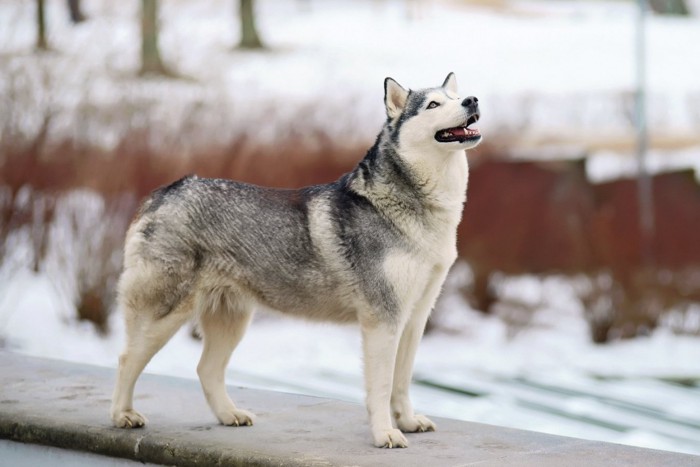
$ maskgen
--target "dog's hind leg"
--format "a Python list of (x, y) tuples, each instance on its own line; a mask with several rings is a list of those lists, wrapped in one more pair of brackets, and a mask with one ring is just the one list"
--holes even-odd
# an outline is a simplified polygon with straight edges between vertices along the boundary
[(237, 408), (226, 392), (225, 381), (225, 370), (233, 351), (242, 338), (252, 317), (251, 310), (227, 309), (224, 305), (216, 308), (201, 310), (200, 315), (200, 330), (203, 336), (204, 346), (200, 361), (197, 370), (206, 399), (211, 409), (222, 424), (231, 426), (252, 425), (255, 417), (250, 412)]
[(401, 431), (393, 427), (390, 412), (390, 401), (395, 361), (399, 338), (399, 332), (395, 326), (382, 323), (370, 322), (361, 319), (361, 325), (363, 349), (366, 392), (366, 404), (370, 420), (370, 424), (375, 446), (389, 448), (400, 448), (407, 447), (408, 443)]
[(181, 308), (190, 304), (182, 303), (179, 308), (161, 317), (146, 310), (137, 311), (129, 308), (124, 309), (127, 323), (127, 342), (126, 347), (119, 359), (119, 366), (116, 384), (112, 399), (111, 417), (115, 426), (122, 428), (134, 428), (142, 426), (148, 421), (143, 415), (133, 409), (133, 394), (136, 381), (149, 361), (187, 320), (191, 315)]

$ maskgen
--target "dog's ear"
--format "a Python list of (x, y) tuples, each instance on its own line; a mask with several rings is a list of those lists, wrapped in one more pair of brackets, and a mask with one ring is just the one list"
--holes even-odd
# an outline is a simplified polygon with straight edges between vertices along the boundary
[(391, 78), (387, 77), (384, 82), (385, 98), (384, 100), (388, 117), (393, 119), (401, 114), (405, 107), (408, 95), (408, 91)]
[(458, 92), (457, 89), (457, 83), (455, 74), (451, 71), (447, 76), (442, 86), (443, 88), (456, 94)]

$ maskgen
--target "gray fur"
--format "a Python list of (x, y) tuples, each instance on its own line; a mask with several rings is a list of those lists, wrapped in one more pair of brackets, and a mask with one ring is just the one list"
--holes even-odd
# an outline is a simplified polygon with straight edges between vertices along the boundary
[[(375, 445), (406, 447), (406, 441), (401, 432), (391, 427), (389, 401), (381, 388), (391, 383), (394, 372), (391, 412), (401, 431), (423, 431), (436, 428), (427, 418), (413, 413), (407, 393), (415, 347), (456, 251), (454, 244), (466, 188), (467, 167), (463, 149), (477, 145), (480, 135), (467, 142), (438, 143), (437, 130), (463, 126), (469, 117), (478, 116), (476, 105), (460, 104), (445, 87), (451, 75), (441, 87), (408, 92), (391, 79), (384, 81), (388, 119), (372, 148), (354, 170), (332, 183), (293, 190), (266, 188), (233, 181), (189, 176), (154, 191), (141, 207), (126, 236), (124, 269), (119, 286), (119, 301), (127, 321), (127, 348), (122, 356), (112, 409), (113, 422), (120, 427), (143, 426), (145, 418), (132, 409), (133, 385), (145, 365), (186, 319), (199, 319), (206, 343), (198, 370), (208, 402), (223, 424), (252, 424), (253, 414), (237, 409), (225, 393), (222, 373), (233, 349), (242, 336), (255, 304), (304, 318), (346, 322), (359, 321), (362, 327), (367, 377), (368, 403)], [(444, 105), (440, 111), (425, 110), (427, 99), (439, 99)], [(427, 151), (422, 159), (417, 155), (419, 146)]]
[[(154, 297), (154, 302), (165, 302), (160, 308), (161, 315), (169, 313), (189, 294), (202, 275), (209, 274), (241, 281), (260, 303), (270, 308), (294, 314), (304, 314), (316, 310), (335, 315), (323, 317), (336, 321), (357, 320), (343, 306), (333, 300), (342, 279), (336, 277), (314, 244), (309, 231), (308, 217), (309, 203), (315, 199), (328, 206), (331, 216), (330, 228), (336, 237), (342, 271), (353, 272), (358, 288), (372, 306), (387, 319), (396, 311), (396, 300), (393, 292), (378, 269), (387, 245), (399, 245), (402, 239), (392, 224), (365, 197), (357, 195), (347, 185), (355, 175), (354, 171), (335, 183), (294, 190), (270, 189), (228, 180), (206, 179), (189, 176), (153, 193), (145, 203), (135, 235), (142, 236), (136, 252), (140, 257), (169, 272), (161, 293)], [(328, 294), (319, 294), (318, 289), (327, 290)]]

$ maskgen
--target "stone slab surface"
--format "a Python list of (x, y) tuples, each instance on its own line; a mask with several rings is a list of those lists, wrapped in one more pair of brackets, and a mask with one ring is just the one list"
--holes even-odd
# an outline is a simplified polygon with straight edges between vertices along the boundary
[(332, 466), (579, 466), (700, 466), (700, 456), (695, 456), (543, 434), (475, 423), (436, 418), (438, 432), (407, 435), (410, 445), (407, 449), (382, 450), (372, 446), (364, 408), (360, 405), (315, 397), (241, 388), (228, 388), (237, 404), (256, 413), (257, 421), (253, 427), (227, 427), (219, 425), (207, 406), (197, 380), (143, 374), (136, 387), (135, 408), (146, 415), (150, 422), (144, 429), (126, 430), (112, 427), (108, 414), (115, 372), (109, 369), (0, 352), (0, 438), (28, 443), (34, 443), (159, 464), (177, 465)]

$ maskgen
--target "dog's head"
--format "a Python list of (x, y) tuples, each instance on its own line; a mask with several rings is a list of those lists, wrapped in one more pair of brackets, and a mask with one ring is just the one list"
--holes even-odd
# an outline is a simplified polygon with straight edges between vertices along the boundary
[(478, 129), (468, 128), (479, 120), (480, 114), (477, 98), (472, 96), (463, 98), (458, 95), (455, 74), (450, 72), (441, 87), (416, 90), (406, 90), (391, 78), (385, 78), (385, 105), (393, 139), (401, 146), (406, 145), (429, 148), (436, 147), (449, 151), (469, 149), (479, 144), (482, 138)]

